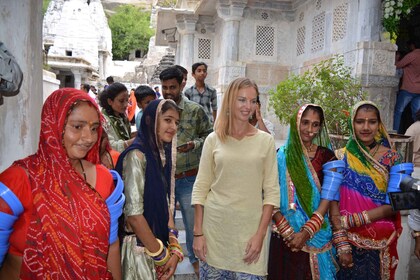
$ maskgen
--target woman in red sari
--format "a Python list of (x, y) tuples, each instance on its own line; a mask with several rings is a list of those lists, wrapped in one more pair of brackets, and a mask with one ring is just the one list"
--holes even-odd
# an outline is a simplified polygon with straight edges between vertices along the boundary
[[(7, 186), (22, 203), (24, 210), (14, 224), (9, 240), (9, 248), (0, 272), (0, 279), (121, 279), (121, 273), (118, 240), (110, 244), (110, 213), (105, 200), (111, 193), (114, 187), (113, 179), (110, 172), (99, 163), (99, 147), (102, 130), (100, 113), (96, 104), (82, 91), (68, 88), (55, 91), (45, 102), (42, 112), (39, 147), (36, 153), (24, 159), (16, 161), (0, 175), (0, 182)], [(0, 211), (12, 214), (9, 206), (0, 197)]]

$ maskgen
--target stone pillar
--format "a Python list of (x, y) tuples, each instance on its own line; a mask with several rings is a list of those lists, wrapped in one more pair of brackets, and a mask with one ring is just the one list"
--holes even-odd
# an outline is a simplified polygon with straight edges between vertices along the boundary
[(22, 85), (18, 94), (14, 96), (4, 97), (4, 104), (0, 106), (0, 172), (7, 168), (13, 161), (27, 156), (35, 152), (38, 146), (40, 126), (40, 118), (43, 99), (43, 91), (42, 87), (43, 83), (42, 72), (43, 55), (42, 46), (42, 0), (36, 0), (31, 1), (23, 0), (0, 0), (0, 7), (1, 14), (0, 19), (0, 39), (15, 57), (24, 75)]
[(382, 26), (381, 21), (381, 16), (382, 0), (370, 0), (368, 1), (358, 1), (358, 14), (357, 12), (358, 17), (357, 21), (359, 28), (357, 29), (359, 34), (358, 35), (358, 41), (379, 41)]
[(396, 47), (394, 44), (381, 42), (361, 42), (357, 43), (355, 68), (357, 77), (360, 77), (362, 85), (369, 94), (369, 99), (378, 104), (381, 112), (381, 117), (387, 129), (391, 131), (393, 122), (393, 109), (394, 109), (396, 93), (399, 80), (396, 74), (396, 69), (394, 65)]
[(81, 71), (78, 69), (71, 69), (72, 72), (74, 76), (74, 88), (79, 89), (80, 89), (80, 87), (82, 83), (81, 77), (82, 75), (81, 76)]
[(179, 14), (176, 16), (177, 22), (177, 27), (180, 34), (180, 41), (179, 60), (179, 64), (189, 70), (194, 62), (194, 36), (198, 17), (194, 15)]
[(223, 27), (221, 42), (223, 42), (222, 47), (220, 51), (222, 64), (219, 71), (218, 83), (220, 86), (222, 93), (230, 82), (235, 78), (245, 76), (245, 64), (238, 61), (239, 43), (239, 34), (240, 22), (243, 16), (244, 7), (245, 8), (248, 1), (242, 0), (218, 0), (216, 7), (218, 16), (223, 20), (222, 29)]

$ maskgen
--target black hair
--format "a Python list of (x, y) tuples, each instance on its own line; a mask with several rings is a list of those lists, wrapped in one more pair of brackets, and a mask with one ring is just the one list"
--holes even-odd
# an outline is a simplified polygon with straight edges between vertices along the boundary
[(156, 93), (155, 92), (151, 87), (143, 85), (139, 85), (135, 90), (135, 96), (137, 103), (139, 103), (145, 98), (148, 96), (152, 96), (156, 97)]
[(176, 67), (171, 67), (164, 70), (160, 73), (159, 77), (161, 81), (164, 81), (172, 79), (176, 79), (176, 80), (180, 86), (183, 81), (183, 73)]
[(110, 115), (114, 114), (114, 112), (112, 108), (108, 103), (108, 99), (114, 100), (121, 92), (127, 92), (127, 90), (126, 86), (122, 84), (117, 82), (110, 85), (99, 95), (99, 102), (101, 107)]
[(155, 86), (154, 89), (154, 90), (159, 89), (159, 86)]
[(180, 65), (176, 65), (172, 66), (174, 67), (180, 71), (182, 71), (180, 72), (184, 75), (188, 75), (188, 70), (182, 66)]
[(309, 105), (308, 105), (302, 115), (302, 117), (310, 110), (314, 111), (315, 112), (319, 115), (320, 119), (320, 125), (322, 126), (324, 122), (324, 114), (322, 108), (317, 106)]
[(112, 76), (110, 76), (106, 78), (107, 83), (110, 84), (114, 83), (114, 80)]
[(195, 74), (196, 69), (200, 66), (204, 66), (207, 71), (207, 69), (208, 67), (206, 63), (202, 62), (196, 62), (198, 63), (194, 63), (192, 66), (192, 73)]
[(82, 84), (82, 88), (85, 90), (87, 91), (85, 92), (89, 92), (90, 88), (90, 85), (85, 83), (86, 84)]
[(365, 109), (363, 110), (369, 111), (373, 110), (374, 111), (379, 122), (381, 122), (380, 112), (379, 111), (377, 107), (373, 105), (369, 104), (364, 104), (362, 105), (358, 108), (356, 113), (355, 116), (356, 116), (358, 112), (362, 109)]

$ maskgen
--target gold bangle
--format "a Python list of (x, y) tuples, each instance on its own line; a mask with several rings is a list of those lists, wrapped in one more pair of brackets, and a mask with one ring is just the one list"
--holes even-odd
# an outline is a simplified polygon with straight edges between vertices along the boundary
[(412, 231), (411, 234), (414, 239), (418, 237), (420, 237), (420, 231)]
[(160, 247), (157, 252), (153, 253), (149, 251), (145, 246), (144, 249), (144, 250), (148, 256), (149, 255), (151, 257), (155, 257), (160, 255), (162, 252), (164, 248), (163, 243), (160, 239), (156, 238), (157, 242), (159, 243)]

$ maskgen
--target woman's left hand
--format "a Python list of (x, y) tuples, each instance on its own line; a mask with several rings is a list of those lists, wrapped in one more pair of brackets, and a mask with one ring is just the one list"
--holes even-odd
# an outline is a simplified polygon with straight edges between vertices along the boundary
[(307, 233), (305, 232), (298, 232), (291, 235), (286, 241), (287, 246), (293, 251), (291, 252), (297, 252), (301, 250), (305, 244), (309, 237)]
[(248, 243), (245, 252), (244, 261), (246, 264), (250, 264), (255, 263), (257, 262), (260, 256), (260, 254), (264, 238), (265, 237), (260, 235), (256, 234), (248, 241)]
[(162, 278), (161, 278), (162, 280), (169, 279), (172, 277), (175, 272), (179, 259), (175, 254), (173, 255), (172, 255), (168, 262), (164, 265)]

